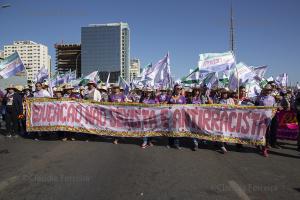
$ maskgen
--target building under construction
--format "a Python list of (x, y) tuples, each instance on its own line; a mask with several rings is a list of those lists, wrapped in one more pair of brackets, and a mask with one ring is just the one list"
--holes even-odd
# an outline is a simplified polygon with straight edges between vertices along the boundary
[(76, 74), (78, 78), (79, 77), (81, 76), (81, 45), (77, 44), (55, 44), (56, 54), (56, 69), (58, 73), (63, 74), (71, 70), (72, 71), (76, 70)]

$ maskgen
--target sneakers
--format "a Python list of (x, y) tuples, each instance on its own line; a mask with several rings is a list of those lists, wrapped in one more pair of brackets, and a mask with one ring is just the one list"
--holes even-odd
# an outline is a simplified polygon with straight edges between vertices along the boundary
[(147, 143), (143, 142), (141, 146), (141, 148), (145, 149), (147, 147)]
[(263, 150), (263, 155), (264, 157), (268, 157), (268, 152), (266, 148)]
[(223, 154), (227, 153), (227, 149), (223, 146), (222, 145), (221, 150)]
[(194, 144), (193, 148), (192, 146), (192, 151), (197, 151), (198, 147), (198, 144)]
[(5, 137), (10, 138), (12, 137), (12, 135), (8, 135)]
[(151, 147), (153, 147), (155, 145), (151, 142), (150, 141), (148, 145)]
[(113, 142), (113, 144), (118, 144), (118, 139), (115, 139)]

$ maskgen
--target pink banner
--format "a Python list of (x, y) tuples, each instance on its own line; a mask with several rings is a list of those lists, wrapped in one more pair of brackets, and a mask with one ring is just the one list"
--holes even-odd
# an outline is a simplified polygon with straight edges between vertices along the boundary
[(99, 103), (83, 100), (57, 99), (49, 98), (45, 99), (37, 98), (33, 98), (26, 101), (27, 117), (27, 131), (65, 131), (87, 133), (101, 135), (132, 137), (158, 136), (177, 137), (189, 137), (217, 141), (246, 144), (264, 144), (266, 130), (273, 115), (274, 108), (266, 107), (245, 107), (217, 105), (155, 105), (120, 103)]
[(277, 132), (277, 138), (281, 139), (296, 140), (298, 140), (297, 139), (299, 132), (298, 121), (297, 123), (296, 113), (293, 111), (281, 111), (276, 114), (277, 118), (278, 127)]

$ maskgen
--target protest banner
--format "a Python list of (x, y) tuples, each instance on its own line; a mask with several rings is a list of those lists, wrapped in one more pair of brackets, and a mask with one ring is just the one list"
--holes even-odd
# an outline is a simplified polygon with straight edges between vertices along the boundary
[(293, 140), (297, 140), (297, 137), (299, 133), (299, 129), (297, 120), (296, 113), (293, 111), (286, 111), (282, 110), (276, 114), (278, 124), (277, 133), (277, 138), (282, 139)]
[(216, 105), (176, 104), (171, 105), (165, 104), (159, 104), (113, 103), (103, 103), (93, 102), (86, 100), (42, 98), (31, 98), (26, 101), (27, 117), (26, 115), (27, 131), (67, 131), (109, 136), (136, 137), (142, 137), (147, 136), (188, 137), (216, 141), (246, 144), (264, 145), (265, 141), (265, 134), (271, 118), (275, 113), (275, 109), (271, 107), (256, 107)]

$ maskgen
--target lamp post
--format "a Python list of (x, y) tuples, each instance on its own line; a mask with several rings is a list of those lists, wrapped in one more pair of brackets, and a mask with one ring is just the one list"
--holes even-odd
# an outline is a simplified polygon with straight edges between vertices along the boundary
[(6, 4), (0, 3), (0, 8), (7, 8), (12, 6), (10, 4)]
[(81, 53), (80, 51), (76, 57), (76, 69), (75, 67), (76, 79), (77, 77), (77, 63), (79, 55), (81, 55)]

